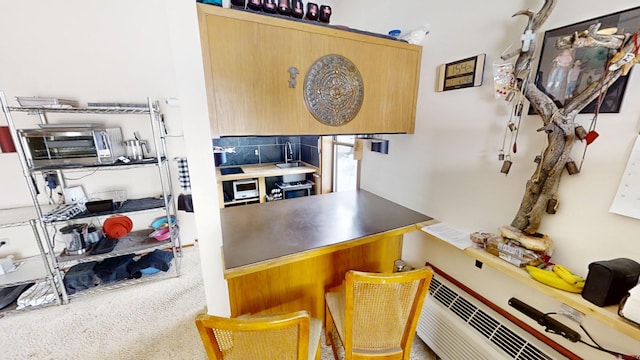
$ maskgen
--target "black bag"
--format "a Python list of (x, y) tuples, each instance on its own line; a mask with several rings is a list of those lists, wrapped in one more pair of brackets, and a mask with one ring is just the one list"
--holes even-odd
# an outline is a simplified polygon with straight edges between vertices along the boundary
[(588, 301), (596, 305), (601, 307), (610, 305), (619, 304), (628, 291), (638, 283), (638, 279), (640, 275), (640, 264), (633, 260), (625, 258), (619, 258), (610, 260), (593, 262), (589, 264), (589, 270), (582, 293), (582, 297)]

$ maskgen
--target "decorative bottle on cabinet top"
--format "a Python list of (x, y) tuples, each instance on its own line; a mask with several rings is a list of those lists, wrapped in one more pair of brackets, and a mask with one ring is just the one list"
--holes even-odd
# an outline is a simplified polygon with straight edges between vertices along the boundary
[(231, 7), (234, 8), (245, 8), (246, 4), (245, 5), (245, 0), (231, 0)]
[(310, 2), (307, 3), (307, 7), (306, 18), (309, 20), (314, 20), (312, 21), (318, 20), (318, 5), (314, 3)]
[(277, 12), (276, 7), (276, 0), (264, 0), (263, 3), (263, 11), (267, 13), (275, 13)]
[(330, 17), (332, 13), (332, 10), (330, 6), (326, 5), (321, 5), (320, 8), (319, 17), (319, 21), (323, 23), (329, 23), (330, 21)]
[(277, 12), (281, 15), (290, 16), (291, 14), (291, 9), (290, 0), (278, 0)]
[(302, 18), (304, 15), (304, 6), (302, 0), (293, 0), (291, 8), (291, 15), (296, 18)]
[(247, 5), (248, 8), (255, 11), (261, 11), (262, 9), (262, 0), (248, 0)]

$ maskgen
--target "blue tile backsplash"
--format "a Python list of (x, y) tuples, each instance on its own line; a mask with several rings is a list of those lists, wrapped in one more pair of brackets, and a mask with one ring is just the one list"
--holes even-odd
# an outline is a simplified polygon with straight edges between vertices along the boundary
[(300, 160), (313, 166), (320, 167), (318, 143), (319, 136), (265, 136), (263, 137), (231, 137), (217, 138), (212, 140), (213, 146), (217, 146), (225, 148), (231, 147), (235, 148), (235, 153), (226, 153), (220, 157), (220, 162), (218, 166), (227, 166), (251, 164), (276, 163), (284, 162), (285, 150), (285, 145), (288, 140), (291, 143), (293, 152), (293, 160)]

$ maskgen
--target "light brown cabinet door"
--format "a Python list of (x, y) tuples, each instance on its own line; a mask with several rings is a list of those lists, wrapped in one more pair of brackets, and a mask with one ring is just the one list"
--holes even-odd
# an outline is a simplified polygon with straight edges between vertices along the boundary
[[(253, 135), (349, 134), (384, 133), (413, 133), (422, 47), (399, 41), (318, 25), (199, 4), (199, 17), (210, 119), (214, 136)], [(326, 125), (315, 119), (306, 106), (303, 94), (304, 80), (314, 62), (328, 54), (341, 55), (355, 64), (361, 74), (364, 90), (362, 106), (352, 121), (340, 126)], [(290, 67), (298, 68), (295, 88), (289, 87)]]

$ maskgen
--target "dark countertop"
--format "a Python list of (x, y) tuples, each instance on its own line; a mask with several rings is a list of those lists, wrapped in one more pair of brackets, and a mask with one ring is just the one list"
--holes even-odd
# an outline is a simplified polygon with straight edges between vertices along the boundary
[(225, 270), (256, 264), (264, 261), (333, 245), (421, 223), (432, 218), (363, 190), (355, 190), (346, 192), (340, 192), (221, 209), (221, 216)]

